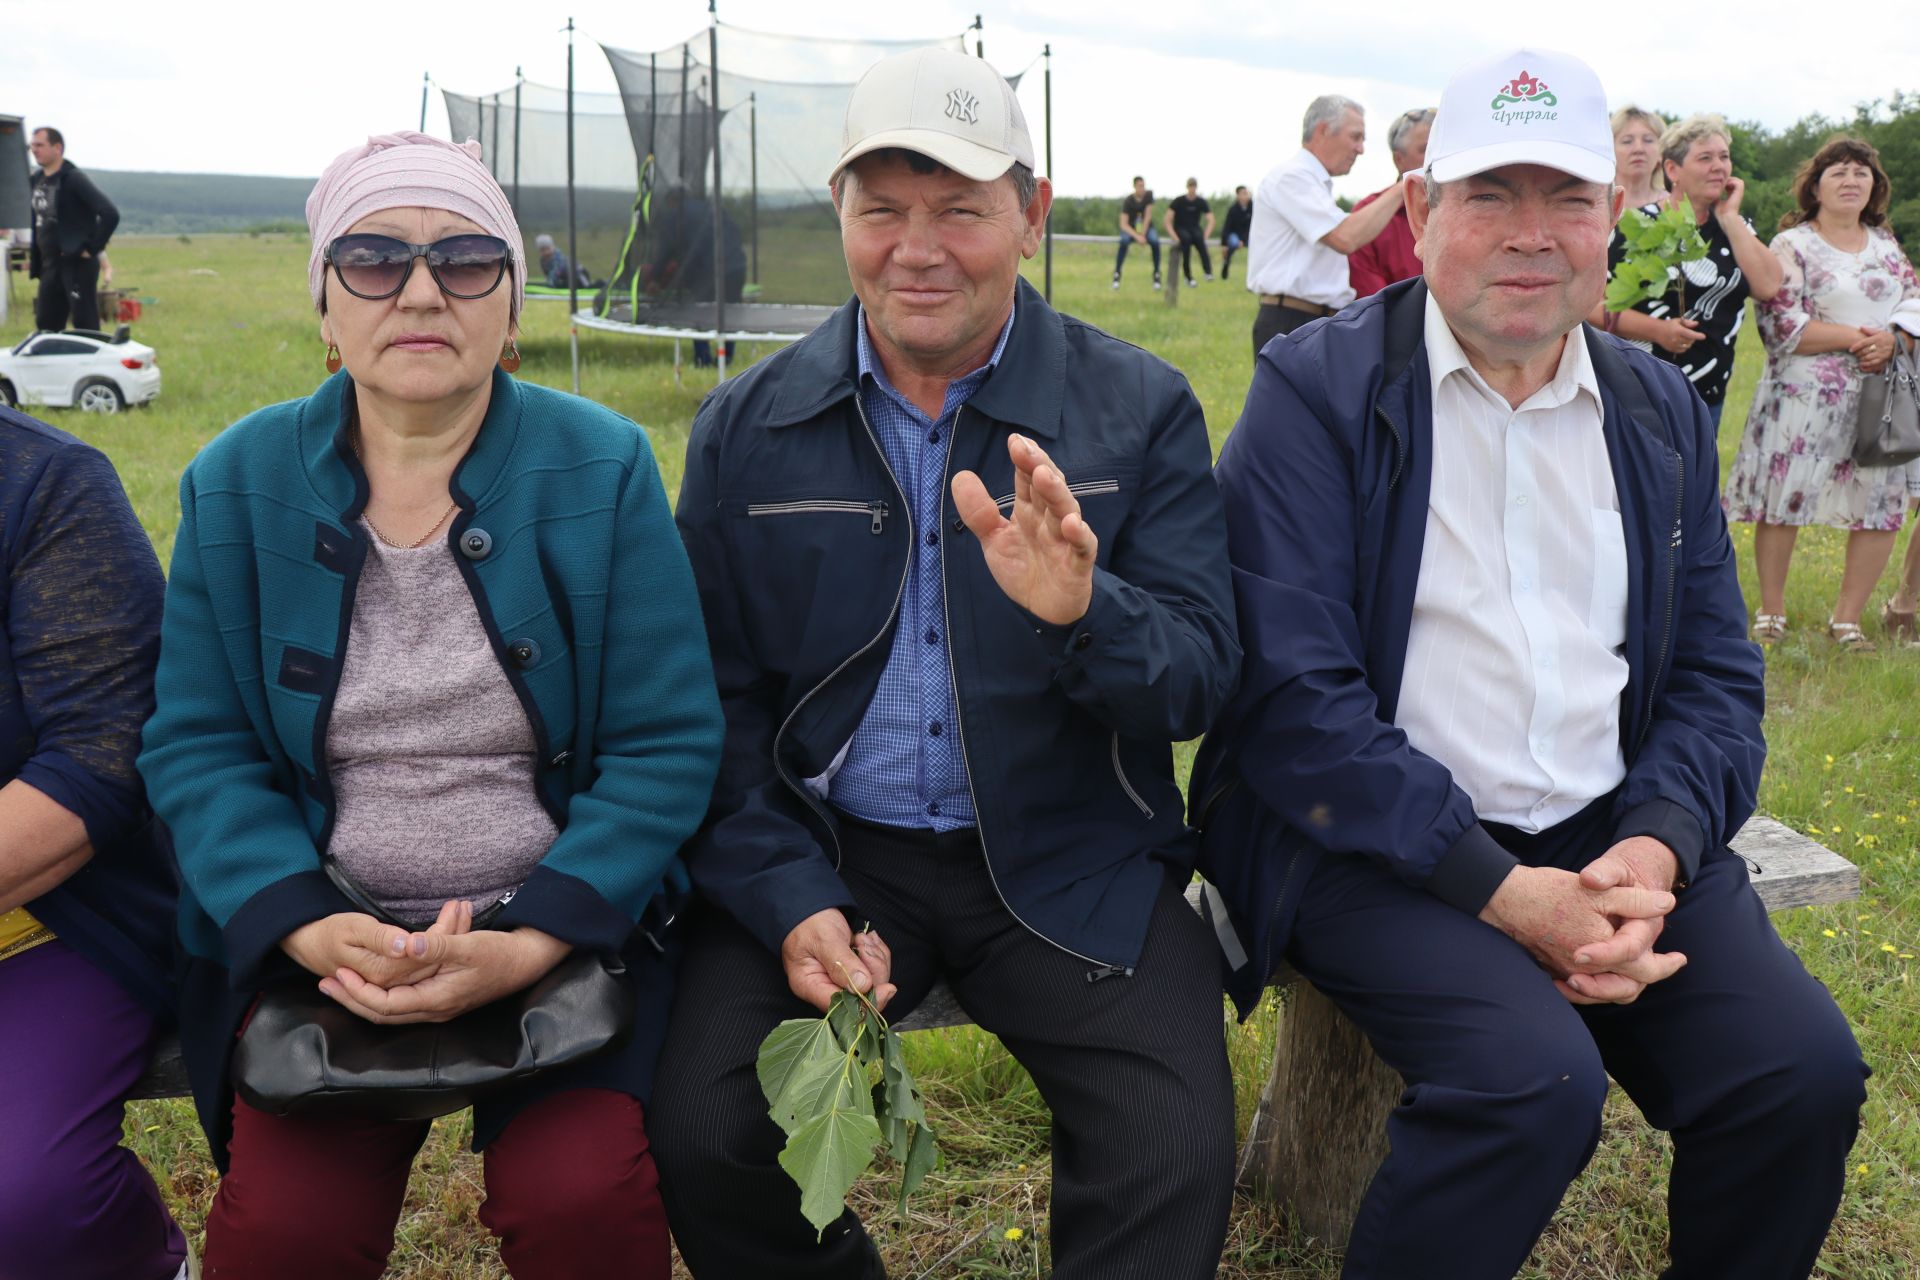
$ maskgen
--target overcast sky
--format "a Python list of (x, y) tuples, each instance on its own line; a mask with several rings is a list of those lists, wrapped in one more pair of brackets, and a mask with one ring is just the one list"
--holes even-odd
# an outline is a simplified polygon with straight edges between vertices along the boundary
[[(1871, 20), (1859, 9), (1842, 9), (1850, 39), (1821, 34), (1817, 6), (1705, 0), (1674, 6), (1611, 3), (1456, 6), (1389, 1), (1305, 6), (1270, 0), (968, 0), (874, 5), (821, 0), (721, 0), (721, 17), (737, 27), (899, 39), (954, 32), (984, 13), (987, 58), (1011, 74), (1053, 44), (1054, 181), (1064, 194), (1122, 193), (1136, 171), (1167, 195), (1193, 174), (1207, 191), (1249, 183), (1296, 147), (1302, 110), (1316, 92), (1342, 91), (1368, 107), (1369, 151), (1337, 189), (1359, 195), (1391, 180), (1383, 129), (1401, 109), (1434, 102), (1451, 67), (1520, 42), (1577, 51), (1594, 64), (1611, 98), (1679, 111), (1710, 109), (1780, 127), (1810, 111), (1847, 115), (1858, 101), (1920, 86), (1920, 18)], [(63, 128), (76, 163), (99, 168), (314, 176), (335, 153), (370, 133), (417, 125), (423, 71), (444, 87), (478, 94), (511, 85), (517, 65), (531, 81), (564, 84), (568, 9), (582, 29), (576, 52), (579, 87), (608, 90), (614, 81), (596, 42), (647, 50), (678, 41), (706, 24), (705, 0), (562, 0), (559, 4), (480, 1), (422, 6), (347, 0), (297, 5), (91, 0), (82, 6), (0, 0), (0, 111)], [(1042, 148), (1039, 67), (1020, 94)], [(430, 100), (429, 132), (446, 131), (438, 93)]]

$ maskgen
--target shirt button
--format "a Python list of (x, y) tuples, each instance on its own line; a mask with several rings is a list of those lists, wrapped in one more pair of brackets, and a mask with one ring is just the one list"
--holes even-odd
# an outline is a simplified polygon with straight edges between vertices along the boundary
[(925, 536), (925, 543), (930, 547), (938, 545), (938, 534), (937, 530), (929, 530)]
[(928, 803), (926, 810), (929, 816), (939, 816), (941, 811), (941, 807), (938, 801)]
[(925, 642), (930, 645), (938, 643), (939, 635), (937, 629), (929, 627), (925, 634)]
[(929, 723), (928, 732), (931, 736), (936, 737), (940, 736), (943, 730), (941, 722), (937, 721), (933, 721)]
[(507, 654), (515, 666), (523, 670), (530, 668), (538, 663), (540, 656), (540, 647), (536, 641), (528, 638), (521, 638), (510, 641), (507, 646)]
[(930, 432), (927, 438), (928, 443), (937, 445), (940, 441), (941, 437), (937, 429)]
[(1074, 640), (1074, 647), (1076, 650), (1083, 651), (1089, 648), (1093, 642), (1093, 637), (1087, 633), (1082, 633)]
[(1527, 505), (1528, 501), (1528, 497), (1523, 494), (1516, 497), (1516, 505), (1523, 506)]
[(470, 528), (460, 536), (459, 545), (462, 553), (470, 560), (479, 560), (485, 558), (491, 551), (491, 537), (484, 529)]

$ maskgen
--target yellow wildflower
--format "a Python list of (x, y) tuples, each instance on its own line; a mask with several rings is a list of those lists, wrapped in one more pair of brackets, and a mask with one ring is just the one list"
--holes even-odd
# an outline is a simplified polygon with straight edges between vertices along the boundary
[(1855, 788), (1851, 785), (1846, 785), (1843, 789), (1846, 794), (1854, 794)]
[(1809, 833), (1816, 835), (1824, 834), (1821, 828), (1817, 826), (1809, 824), (1808, 829)]
[(1824, 937), (1833, 938), (1837, 937), (1836, 931), (1830, 927), (1822, 931)]
[(1856, 1173), (1861, 1176), (1865, 1176), (1869, 1171), (1869, 1166), (1865, 1164), (1861, 1164), (1856, 1168)]
[(1890, 943), (1882, 943), (1880, 949), (1881, 951), (1889, 953), (1897, 953), (1896, 947)]
[(1004, 1233), (1004, 1240), (1011, 1242), (1018, 1242), (1024, 1238), (1024, 1230), (1018, 1227), (1010, 1227)]

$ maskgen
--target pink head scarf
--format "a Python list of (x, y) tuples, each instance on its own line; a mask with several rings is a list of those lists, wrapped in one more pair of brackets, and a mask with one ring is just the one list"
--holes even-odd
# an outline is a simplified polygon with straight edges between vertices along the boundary
[(323, 256), (328, 245), (361, 219), (373, 213), (396, 208), (426, 207), (462, 215), (509, 244), (512, 256), (511, 315), (516, 321), (524, 302), (525, 260), (521, 234), (507, 197), (481, 160), (481, 146), (474, 141), (458, 144), (409, 130), (369, 137), (365, 144), (345, 151), (329, 165), (306, 202), (306, 215), (312, 239), (309, 266), (310, 291), (316, 310), (322, 303), (325, 272)]

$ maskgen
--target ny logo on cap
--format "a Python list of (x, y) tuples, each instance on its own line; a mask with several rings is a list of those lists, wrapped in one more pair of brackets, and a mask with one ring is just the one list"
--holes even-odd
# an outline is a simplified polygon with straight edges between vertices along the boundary
[(969, 124), (976, 124), (978, 120), (979, 98), (963, 89), (956, 88), (948, 92), (945, 115)]

